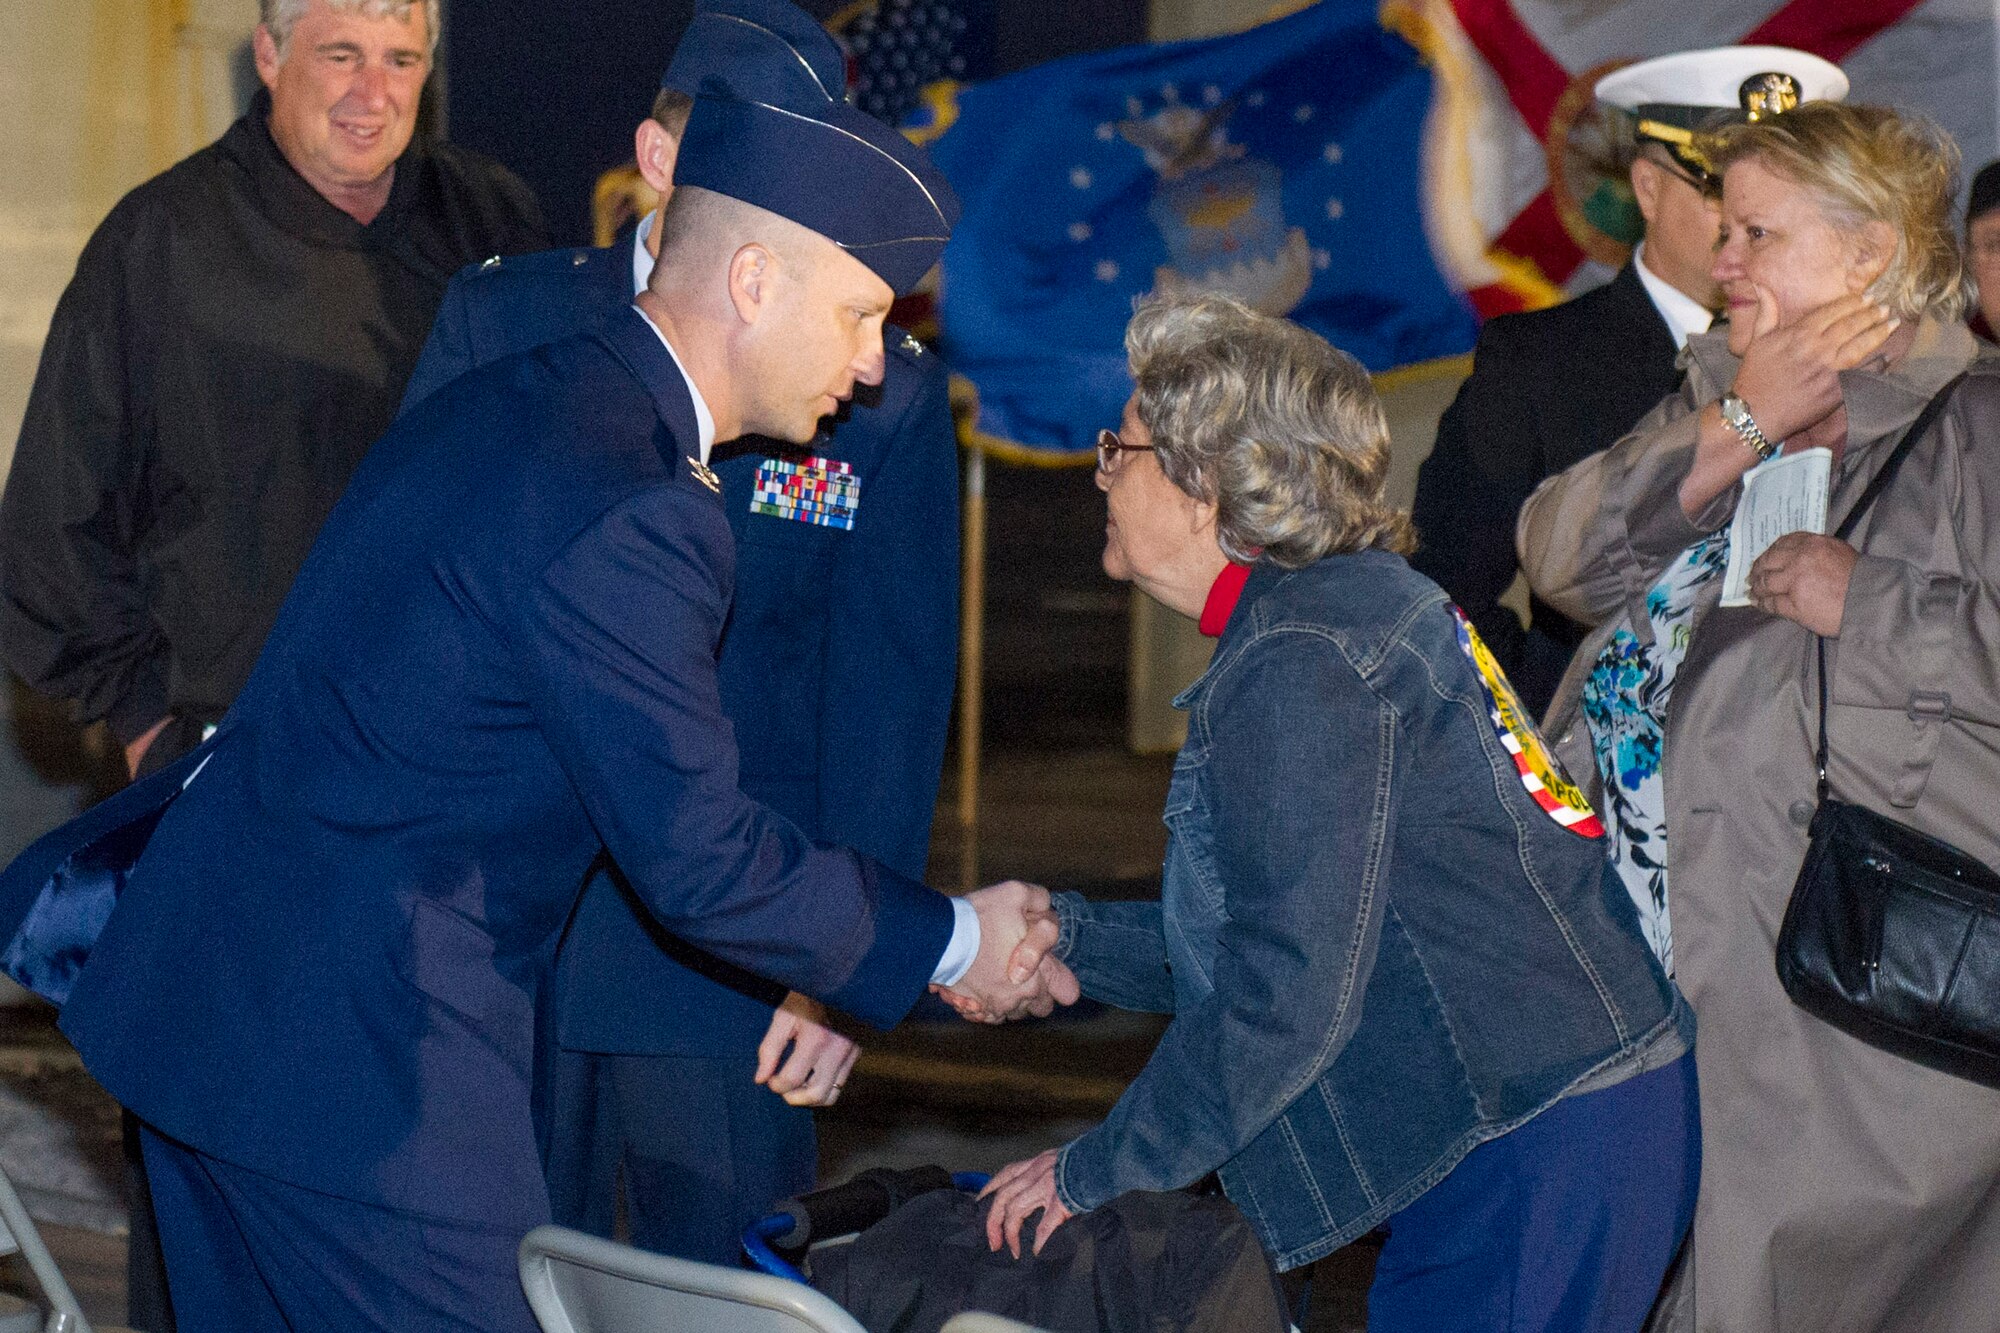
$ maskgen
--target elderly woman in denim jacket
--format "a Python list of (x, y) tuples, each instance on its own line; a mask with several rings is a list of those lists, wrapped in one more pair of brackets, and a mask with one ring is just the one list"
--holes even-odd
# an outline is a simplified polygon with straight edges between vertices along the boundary
[(1281, 1270), (1304, 1265), (1386, 1222), (1390, 1232), (1370, 1295), (1370, 1330), (1637, 1329), (1690, 1216), (1699, 1155), (1687, 1012), (1639, 934), (1631, 903), (1607, 874), (1598, 819), (1549, 756), (1468, 621), (1402, 559), (1413, 533), (1381, 499), (1389, 453), (1385, 417), (1363, 368), (1312, 334), (1219, 297), (1178, 297), (1143, 304), (1126, 335), (1136, 388), (1119, 429), (1100, 438), (1098, 484), (1108, 497), (1105, 568), (1220, 636), (1210, 669), (1178, 701), (1190, 714), (1164, 817), (1171, 834), (1159, 903), (1098, 903), (1060, 894), (1060, 953), (1090, 996), (1123, 1007), (1175, 1015), (1154, 1056), (1102, 1124), (1063, 1147), (1001, 1170), (990, 1184), (989, 1242), (1019, 1251), (1022, 1223), (1038, 1210), (1037, 1249), (1064, 1220), (1129, 1190), (1177, 1190), (1215, 1173)]

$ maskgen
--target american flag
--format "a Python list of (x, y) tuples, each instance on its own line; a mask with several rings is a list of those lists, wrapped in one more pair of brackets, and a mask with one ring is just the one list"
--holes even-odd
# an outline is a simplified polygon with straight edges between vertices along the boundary
[(900, 125), (918, 103), (921, 88), (942, 79), (963, 79), (967, 73), (967, 58), (960, 48), (969, 23), (959, 0), (876, 0), (860, 8), (837, 29), (851, 53), (851, 101), (859, 108), (893, 125)]

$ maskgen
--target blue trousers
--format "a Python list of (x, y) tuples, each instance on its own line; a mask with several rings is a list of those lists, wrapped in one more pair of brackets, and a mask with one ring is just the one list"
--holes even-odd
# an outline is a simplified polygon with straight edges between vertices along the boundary
[(545, 1168), (555, 1222), (607, 1238), (613, 1235), (619, 1184), (623, 1183), (631, 1244), (648, 1250), (731, 1267), (741, 1262), (741, 1236), (749, 1223), (770, 1212), (774, 1203), (811, 1189), (816, 1177), (816, 1144), (811, 1113), (754, 1084), (755, 1052), (739, 1057), (605, 1055), (556, 1050), (544, 1072)]
[(522, 1232), (444, 1223), (304, 1189), (218, 1160), (142, 1126), (142, 1145), (168, 1270), (168, 1282), (179, 1325), (199, 1333), (538, 1333), (519, 1281), (516, 1253)]
[(1369, 1333), (1637, 1333), (1692, 1219), (1701, 1162), (1696, 1079), (1692, 1055), (1599, 1092), (1564, 1099), (1514, 1131), (1475, 1149), (1436, 1186), (1391, 1218), (1369, 1297)]

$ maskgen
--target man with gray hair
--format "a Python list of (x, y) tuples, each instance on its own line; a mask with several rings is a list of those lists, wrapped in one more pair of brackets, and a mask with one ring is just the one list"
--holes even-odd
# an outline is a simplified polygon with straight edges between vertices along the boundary
[[(73, 700), (79, 721), (107, 723), (134, 774), (161, 766), (191, 748), (234, 701), (310, 544), (368, 446), (390, 423), (451, 274), (469, 261), (546, 246), (539, 210), (523, 184), (495, 163), (443, 145), (411, 142), (437, 32), (437, 0), (264, 0), (253, 49), (263, 90), (223, 138), (125, 196), (94, 233), (52, 320), (0, 512), (0, 658), (39, 692)], [(171, 1327), (144, 1196), (133, 1207), (132, 1325), (155, 1332)]]

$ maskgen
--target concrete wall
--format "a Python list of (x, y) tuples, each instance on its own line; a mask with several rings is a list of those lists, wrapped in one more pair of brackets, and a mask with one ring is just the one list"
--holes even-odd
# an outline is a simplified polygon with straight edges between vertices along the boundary
[(239, 82), (231, 62), (256, 23), (257, 0), (7, 0), (0, 10), (0, 117), (11, 129), (0, 145), (0, 475), (9, 461), (50, 314), (91, 231), (125, 191), (218, 136), (238, 113)]

